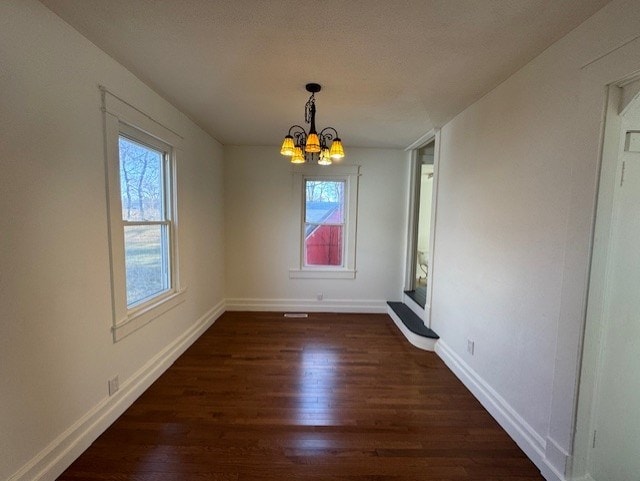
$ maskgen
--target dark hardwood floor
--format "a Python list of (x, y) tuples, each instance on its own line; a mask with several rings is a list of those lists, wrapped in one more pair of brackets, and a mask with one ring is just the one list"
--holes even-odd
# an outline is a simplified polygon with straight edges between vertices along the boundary
[(427, 480), (542, 481), (538, 470), (436, 355), (413, 348), (402, 336), (388, 316), (357, 314), (310, 314), (308, 319), (285, 319), (278, 313), (226, 313), (156, 382), (58, 479), (65, 480), (127, 480), (142, 481), (195, 480), (323, 480)]

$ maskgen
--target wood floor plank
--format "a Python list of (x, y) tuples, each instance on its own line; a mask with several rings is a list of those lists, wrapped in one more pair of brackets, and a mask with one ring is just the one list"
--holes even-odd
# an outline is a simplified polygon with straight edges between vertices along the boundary
[(387, 315), (362, 314), (310, 314), (307, 319), (286, 319), (279, 313), (234, 313), (226, 313), (166, 371), (148, 390), (59, 477), (63, 481), (171, 481), (178, 480), (239, 481), (295, 479), (315, 481), (405, 481), (542, 481), (539, 471), (435, 354), (418, 350), (406, 342)]

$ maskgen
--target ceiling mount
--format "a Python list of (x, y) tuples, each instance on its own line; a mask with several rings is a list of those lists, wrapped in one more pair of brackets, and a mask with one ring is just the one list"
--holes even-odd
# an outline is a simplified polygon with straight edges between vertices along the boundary
[(321, 85), (316, 83), (307, 83), (305, 87), (308, 92), (312, 93), (316, 93), (320, 91), (321, 91)]

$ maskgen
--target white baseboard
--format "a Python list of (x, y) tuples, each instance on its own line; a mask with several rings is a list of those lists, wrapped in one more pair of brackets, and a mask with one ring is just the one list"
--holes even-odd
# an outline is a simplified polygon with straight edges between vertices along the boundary
[(551, 437), (547, 437), (546, 441), (545, 458), (546, 470), (542, 470), (543, 474), (548, 473), (548, 479), (553, 479), (564, 480), (564, 474), (567, 470), (567, 467), (571, 460), (572, 456)]
[(241, 298), (228, 298), (226, 301), (226, 309), (230, 311), (264, 311), (287, 312), (330, 312), (353, 313), (386, 313), (388, 308), (385, 300), (325, 299), (320, 301), (313, 299), (263, 299)]
[(563, 471), (559, 471), (546, 456), (547, 447), (547, 441), (541, 436), (481, 377), (441, 339), (436, 345), (435, 351), (447, 365), (474, 395), (539, 469), (547, 481), (566, 481)]
[(543, 461), (542, 467), (536, 463), (536, 466), (539, 468), (542, 475), (547, 481), (567, 481), (567, 478), (557, 470), (550, 464), (546, 458)]
[(596, 481), (588, 474), (578, 477), (572, 478), (571, 477), (571, 481)]
[(225, 302), (221, 301), (195, 322), (193, 326), (151, 359), (130, 378), (123, 383), (116, 394), (104, 399), (78, 420), (10, 477), (8, 481), (53, 481), (113, 423), (186, 349), (206, 331), (225, 310)]

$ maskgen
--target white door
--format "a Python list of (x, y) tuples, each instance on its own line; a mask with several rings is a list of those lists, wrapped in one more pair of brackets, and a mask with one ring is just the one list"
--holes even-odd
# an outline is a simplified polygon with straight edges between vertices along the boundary
[(629, 132), (623, 127), (623, 137), (614, 202), (610, 247), (606, 278), (602, 346), (597, 376), (596, 401), (594, 408), (594, 437), (590, 457), (590, 471), (594, 481), (640, 481), (640, 133)]

